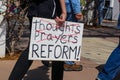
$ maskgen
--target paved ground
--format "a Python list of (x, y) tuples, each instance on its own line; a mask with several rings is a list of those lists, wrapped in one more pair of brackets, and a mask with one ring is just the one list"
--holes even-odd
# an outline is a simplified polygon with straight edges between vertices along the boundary
[[(98, 72), (98, 70), (96, 68), (98, 65), (95, 63), (88, 60), (84, 58), (81, 59), (81, 63), (83, 66), (83, 70), (81, 71), (65, 71), (64, 74), (64, 80), (94, 80)], [(28, 72), (25, 76), (25, 78), (24, 76), (25, 80), (51, 80), (50, 78), (51, 72), (51, 68), (52, 67), (48, 68), (42, 65), (40, 61), (34, 61)], [(17, 60), (11, 60), (7, 61), (0, 61), (0, 70), (1, 68), (0, 72), (0, 76), (1, 74), (0, 80), (8, 80), (8, 77), (16, 61)]]
[[(64, 74), (64, 80), (95, 80), (96, 77), (102, 64), (104, 64), (107, 58), (113, 49), (117, 46), (118, 40), (118, 38), (95, 38), (91, 37), (93, 38), (83, 38), (83, 46), (82, 48), (81, 61), (77, 63), (83, 65), (83, 70), (81, 71), (65, 71)], [(50, 68), (46, 68), (46, 67), (42, 65), (40, 61), (34, 61), (34, 62), (30, 68), (28, 72), (25, 76), (25, 80), (50, 80), (51, 70), (51, 66)], [(1, 74), (0, 80), (8, 80), (8, 77), (16, 61), (17, 60), (1, 60), (0, 63), (0, 76)]]

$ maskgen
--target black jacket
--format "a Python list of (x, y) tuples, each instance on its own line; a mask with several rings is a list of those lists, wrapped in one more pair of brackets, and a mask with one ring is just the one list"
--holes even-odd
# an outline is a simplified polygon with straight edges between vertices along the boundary
[(55, 18), (55, 17), (60, 15), (61, 14), (61, 10), (59, 0), (27, 0), (29, 1), (25, 0), (21, 0), (21, 6), (22, 8), (26, 7), (27, 4), (29, 6), (27, 10), (27, 12), (28, 18), (35, 17), (51, 18)]

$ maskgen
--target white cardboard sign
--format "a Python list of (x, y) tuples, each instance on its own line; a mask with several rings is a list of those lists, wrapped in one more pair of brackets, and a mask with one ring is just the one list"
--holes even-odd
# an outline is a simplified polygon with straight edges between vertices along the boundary
[(34, 17), (32, 23), (31, 37), (30, 41), (29, 54), (29, 59), (32, 60), (47, 60), (64, 61), (80, 61), (81, 48), (82, 44), (83, 27), (84, 25), (83, 23), (79, 23), (71, 22), (66, 21), (65, 24), (60, 27), (57, 26), (55, 20), (51, 19), (47, 19), (43, 18)]

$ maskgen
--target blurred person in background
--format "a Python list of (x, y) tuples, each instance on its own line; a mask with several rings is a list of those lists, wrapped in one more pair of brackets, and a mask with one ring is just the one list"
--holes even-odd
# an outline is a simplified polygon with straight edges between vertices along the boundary
[(93, 26), (101, 26), (103, 20), (103, 16), (104, 2), (106, 1), (102, 0), (95, 0), (94, 12), (93, 15), (94, 13), (93, 20)]

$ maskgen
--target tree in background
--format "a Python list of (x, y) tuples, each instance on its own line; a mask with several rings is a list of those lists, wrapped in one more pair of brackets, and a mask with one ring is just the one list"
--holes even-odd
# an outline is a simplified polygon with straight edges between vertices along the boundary
[[(8, 53), (10, 55), (14, 55), (15, 51), (15, 47), (17, 44), (17, 42), (19, 42), (21, 38), (21, 36), (23, 33), (25, 26), (24, 22), (25, 22), (27, 18), (26, 19), (25, 12), (26, 8), (22, 9), (20, 5), (20, 1), (18, 0), (0, 0), (1, 1), (1, 5), (0, 9), (1, 11), (0, 12), (0, 17), (3, 18), (0, 23), (3, 24), (3, 23), (6, 24), (6, 33), (7, 31), (6, 36), (6, 53)], [(4, 7), (8, 8), (4, 11), (1, 10), (2, 8)]]

